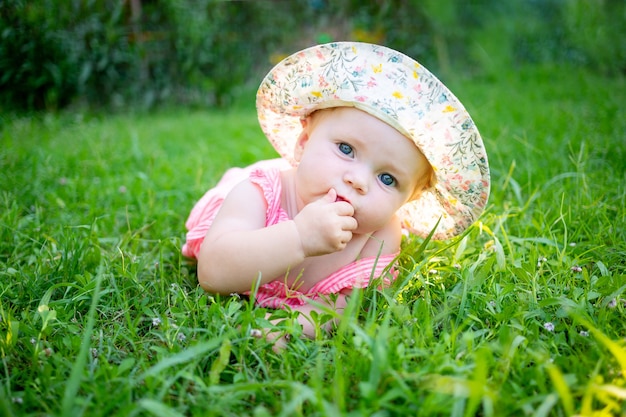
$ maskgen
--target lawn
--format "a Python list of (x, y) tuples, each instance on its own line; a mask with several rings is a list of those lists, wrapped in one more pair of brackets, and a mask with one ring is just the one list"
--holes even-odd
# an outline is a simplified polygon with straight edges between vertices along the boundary
[(269, 343), (251, 336), (251, 330), (269, 325), (265, 313), (238, 296), (220, 297), (204, 293), (198, 286), (193, 265), (180, 255), (186, 217), (195, 200), (228, 168), (275, 155), (258, 128), (252, 102), (224, 111), (205, 109), (171, 109), (148, 114), (98, 114), (69, 111), (58, 114), (0, 115), (0, 415), (258, 416), (517, 416), (626, 415), (626, 87), (624, 78), (608, 78), (573, 67), (529, 67), (494, 76), (445, 80), (469, 109), (483, 135), (490, 159), (493, 186), (488, 208), (479, 221), (457, 240), (425, 243), (414, 237), (404, 241), (400, 276), (390, 289), (368, 288), (352, 297), (345, 317), (330, 335), (322, 334), (315, 340), (302, 339), (289, 311), (276, 312), (278, 330), (296, 335), (285, 350), (276, 354)]

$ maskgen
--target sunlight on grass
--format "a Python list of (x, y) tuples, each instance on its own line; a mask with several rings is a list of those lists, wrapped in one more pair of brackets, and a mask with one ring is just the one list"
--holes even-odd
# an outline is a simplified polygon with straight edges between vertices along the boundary
[[(626, 121), (610, 111), (626, 102), (623, 79), (606, 79), (574, 69), (527, 68), (522, 78), (478, 79), (452, 86), (467, 101), (489, 149), (493, 188), (487, 212), (464, 235), (444, 243), (409, 237), (404, 240), (398, 280), (388, 289), (368, 288), (351, 295), (345, 315), (330, 335), (320, 331), (316, 340), (301, 339), (291, 311), (274, 311), (275, 330), (294, 335), (286, 350), (276, 354), (269, 343), (253, 336), (253, 330), (270, 325), (264, 309), (255, 308), (245, 297), (207, 295), (197, 286), (195, 267), (179, 254), (184, 237), (184, 221), (193, 204), (228, 168), (275, 156), (271, 146), (263, 139), (253, 110), (234, 110), (230, 112), (180, 110), (134, 115), (51, 114), (38, 116), (3, 116), (0, 157), (0, 415), (242, 415), (261, 416), (346, 415), (557, 416), (566, 415), (605, 416), (626, 414), (626, 210), (625, 141)], [(315, 316), (318, 326), (332, 315)]]

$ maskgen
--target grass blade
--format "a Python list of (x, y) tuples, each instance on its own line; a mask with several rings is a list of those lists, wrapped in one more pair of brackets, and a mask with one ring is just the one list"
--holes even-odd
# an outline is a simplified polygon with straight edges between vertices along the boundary
[(217, 349), (220, 345), (222, 341), (221, 339), (214, 339), (207, 342), (197, 344), (174, 355), (165, 358), (149, 369), (139, 378), (141, 380), (159, 374), (165, 370), (177, 365), (188, 362), (196, 358), (202, 357), (209, 352)]
[(576, 313), (572, 312), (571, 315), (573, 316), (592, 333), (594, 337), (608, 349), (615, 358), (619, 364), (621, 369), (622, 375), (626, 375), (626, 350), (617, 343), (612, 340), (601, 331), (594, 326), (587, 320), (580, 315)]
[(154, 400), (148, 399), (143, 399), (139, 402), (139, 406), (147, 411), (153, 415), (161, 417), (183, 417), (184, 415), (169, 407), (164, 404)]
[(572, 416), (575, 415), (574, 410), (574, 403), (573, 398), (571, 392), (563, 375), (559, 369), (555, 365), (551, 364), (547, 364), (546, 368), (554, 386), (560, 397), (566, 412), (566, 415)]
[(102, 264), (98, 268), (96, 275), (96, 283), (90, 307), (88, 314), (87, 323), (83, 336), (79, 353), (72, 367), (71, 373), (65, 389), (62, 405), (62, 415), (77, 415), (72, 409), (82, 380), (83, 372), (86, 364), (93, 330), (95, 323), (95, 314), (100, 295), (100, 290), (104, 268)]

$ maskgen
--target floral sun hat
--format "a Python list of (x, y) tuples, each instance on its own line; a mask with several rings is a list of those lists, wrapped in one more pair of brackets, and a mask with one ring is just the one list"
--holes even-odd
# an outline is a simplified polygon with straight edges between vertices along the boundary
[(354, 107), (370, 114), (387, 123), (412, 140), (433, 167), (437, 182), (416, 200), (405, 203), (397, 213), (408, 230), (423, 237), (428, 236), (438, 222), (433, 238), (446, 239), (461, 233), (475, 221), (484, 210), (489, 195), (490, 179), (487, 156), (481, 137), (471, 118), (461, 103), (435, 76), (413, 59), (401, 53), (383, 46), (356, 42), (339, 42), (310, 47), (285, 58), (266, 75), (257, 92), (257, 113), (262, 130), (280, 155), (295, 166), (294, 149), (302, 128), (301, 120), (316, 110), (340, 106)]

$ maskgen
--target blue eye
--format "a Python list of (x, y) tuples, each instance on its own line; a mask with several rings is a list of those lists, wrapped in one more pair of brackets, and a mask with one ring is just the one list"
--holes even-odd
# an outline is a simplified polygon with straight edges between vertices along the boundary
[(379, 175), (379, 178), (382, 183), (387, 186), (395, 186), (396, 184), (396, 179), (391, 175), (387, 173), (384, 173)]
[(339, 143), (338, 147), (341, 152), (346, 155), (351, 155), (353, 152), (353, 150), (351, 146), (345, 143)]

